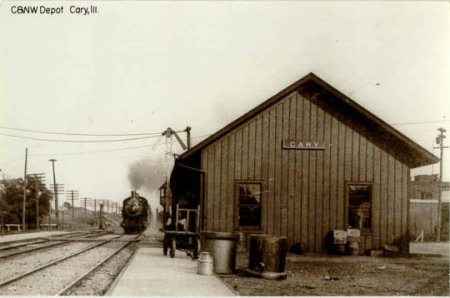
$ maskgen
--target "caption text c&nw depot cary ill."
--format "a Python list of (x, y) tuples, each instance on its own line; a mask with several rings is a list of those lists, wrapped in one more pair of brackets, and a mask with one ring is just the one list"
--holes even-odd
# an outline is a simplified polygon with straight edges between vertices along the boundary
[(71, 5), (67, 7), (65, 6), (54, 6), (34, 5), (30, 5), (26, 6), (22, 5), (14, 5), (10, 7), (10, 12), (15, 15), (60, 15), (68, 13), (74, 15), (81, 15), (85, 16), (94, 14), (98, 14), (98, 9), (96, 5), (83, 6)]

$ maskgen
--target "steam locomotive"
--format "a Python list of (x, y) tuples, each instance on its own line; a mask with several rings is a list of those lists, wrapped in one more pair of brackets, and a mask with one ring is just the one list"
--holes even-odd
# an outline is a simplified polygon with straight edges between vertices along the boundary
[(147, 228), (148, 222), (148, 217), (151, 211), (148, 202), (144, 197), (140, 197), (136, 191), (132, 191), (130, 197), (126, 198), (123, 202), (121, 227), (124, 229), (125, 234), (139, 234), (143, 232)]

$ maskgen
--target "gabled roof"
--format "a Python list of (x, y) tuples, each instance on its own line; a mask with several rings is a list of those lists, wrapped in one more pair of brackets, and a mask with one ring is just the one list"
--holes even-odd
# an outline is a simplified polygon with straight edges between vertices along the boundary
[(181, 155), (178, 160), (182, 160), (191, 156), (217, 140), (242, 124), (283, 99), (288, 95), (305, 85), (312, 83), (316, 84), (325, 91), (331, 94), (339, 100), (341, 104), (348, 106), (367, 122), (376, 127), (379, 127), (383, 132), (388, 134), (399, 142), (410, 153), (409, 164), (411, 168), (433, 164), (439, 162), (438, 158), (427, 150), (376, 116), (345, 95), (336, 89), (314, 74), (310, 73), (289, 86), (262, 103), (218, 131), (195, 146)]

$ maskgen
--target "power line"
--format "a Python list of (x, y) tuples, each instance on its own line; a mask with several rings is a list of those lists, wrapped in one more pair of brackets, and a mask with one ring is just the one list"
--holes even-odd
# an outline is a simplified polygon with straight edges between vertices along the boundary
[(50, 139), (40, 138), (21, 136), (2, 133), (0, 133), (0, 135), (17, 138), (24, 139), (36, 140), (50, 142), (55, 142), (76, 143), (101, 143), (114, 142), (129, 141), (147, 139), (158, 137), (160, 135), (155, 135), (144, 137), (128, 138), (122, 139), (102, 140), (64, 140)]
[(100, 136), (104, 137), (115, 136), (142, 136), (155, 135), (159, 135), (162, 133), (158, 132), (138, 133), (117, 134), (94, 134), (74, 133), (69, 133), (53, 132), (37, 130), (25, 129), (15, 128), (4, 126), (0, 126), (0, 128), (5, 129), (17, 131), (31, 132), (35, 133), (48, 134), (60, 135), (81, 136)]
[(394, 126), (399, 125), (407, 125), (422, 124), (439, 123), (446, 122), (450, 122), (450, 120), (434, 120), (436, 121), (431, 121), (415, 122), (400, 123), (390, 124)]
[(108, 150), (103, 150), (91, 151), (75, 153), (41, 153), (29, 154), (34, 156), (43, 155), (53, 155), (57, 156), (72, 155), (80, 155), (96, 153), (102, 153), (118, 151), (122, 151), (135, 149), (144, 148), (149, 148), (149, 145), (145, 145), (147, 146), (140, 146), (130, 147), (120, 148)]
[[(46, 155), (62, 156), (65, 155), (80, 155), (98, 153), (103, 153), (119, 151), (134, 150), (134, 149), (151, 148), (149, 147), (164, 145), (162, 144), (155, 144), (153, 145), (149, 145), (139, 146), (129, 147), (119, 148), (107, 150), (102, 150), (90, 151), (74, 153), (75, 152), (69, 153), (38, 153), (28, 154), (33, 156)], [(191, 138), (192, 139), (197, 139), (207, 137), (211, 135), (212, 134), (207, 134), (209, 135), (204, 135)], [(176, 141), (172, 141), (172, 143), (177, 143)]]

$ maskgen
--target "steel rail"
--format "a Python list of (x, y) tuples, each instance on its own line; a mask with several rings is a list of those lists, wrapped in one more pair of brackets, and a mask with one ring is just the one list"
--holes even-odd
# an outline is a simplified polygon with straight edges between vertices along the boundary
[[(94, 237), (100, 235), (107, 234), (107, 232), (102, 231), (100, 232), (73, 232), (62, 235), (53, 236), (47, 237), (39, 237), (30, 239), (26, 239), (0, 243), (0, 251), (7, 250), (29, 245), (42, 243), (50, 241), (62, 241), (61, 237), (62, 238), (72, 238), (81, 236), (85, 235), (89, 235), (85, 238), (89, 238)], [(54, 238), (58, 238), (58, 240), (54, 240)], [(35, 241), (32, 241), (36, 239), (40, 239)]]
[(9, 254), (1, 256), (0, 255), (0, 259), (3, 259), (26, 253), (34, 251), (43, 249), (60, 245), (68, 243), (68, 240), (64, 241), (65, 240), (59, 240), (63, 242), (55, 243), (44, 246), (33, 248), (27, 250), (16, 252)]
[(106, 235), (110, 233), (103, 231), (101, 232), (90, 233), (92, 234), (85, 237), (86, 238), (90, 238), (98, 236)]
[(57, 237), (65, 237), (69, 238), (72, 237), (76, 237), (86, 235), (90, 235), (95, 234), (95, 235), (103, 233), (107, 233), (107, 232), (102, 230), (100, 231), (97, 230), (97, 228), (89, 228), (86, 230), (70, 232), (65, 234), (60, 235), (56, 235), (48, 237), (48, 238)]
[(60, 296), (64, 295), (73, 288), (91, 273), (105, 263), (114, 256), (120, 252), (126, 247), (130, 244), (136, 240), (131, 240), (126, 242), (121, 246), (114, 252), (100, 261), (99, 263), (90, 268), (87, 272), (83, 274), (70, 284), (67, 286), (62, 290), (56, 294), (53, 295)]
[(9, 279), (3, 282), (0, 282), (0, 288), (23, 278), (36, 272), (52, 266), (71, 258), (79, 255), (85, 252), (112, 241), (114, 239), (109, 239), (111, 240), (106, 240), (96, 245), (94, 245), (68, 256), (49, 263), (40, 267), (30, 270), (22, 274), (15, 277)]
[(5, 242), (0, 242), (0, 247), (3, 247), (16, 244), (24, 244), (34, 241), (32, 240), (41, 239), (46, 239), (43, 237), (37, 237), (35, 238), (23, 239), (11, 241)]
[(54, 238), (52, 237), (59, 238), (68, 238), (77, 237), (85, 235), (89, 235), (91, 233), (89, 232), (76, 232), (78, 233), (65, 234), (61, 235), (57, 235), (49, 237), (47, 238)]
[[(13, 253), (1, 256), (0, 255), (0, 259), (4, 259), (10, 257), (38, 250), (47, 248), (64, 244), (68, 243), (68, 242), (70, 238), (79, 236), (77, 233), (77, 236), (72, 235), (69, 237), (65, 237), (59, 238), (52, 240), (44, 240), (27, 243), (9, 247), (1, 248), (0, 247), (0, 251), (3, 250), (9, 249), (16, 248), (33, 244), (46, 243), (44, 242), (55, 241), (61, 241), (61, 242), (39, 247), (33, 248), (26, 250)], [(85, 237), (85, 238), (89, 238), (101, 235), (104, 235), (104, 233), (100, 233), (93, 235), (89, 235), (89, 237)], [(92, 233), (85, 233), (81, 235), (90, 234)], [(104, 240), (100, 240), (98, 241), (102, 241)]]
[(36, 241), (24, 243), (20, 243), (13, 245), (8, 246), (0, 247), (0, 251), (2, 251), (16, 248), (29, 245), (42, 243), (47, 242), (49, 241), (47, 240), (38, 240)]

